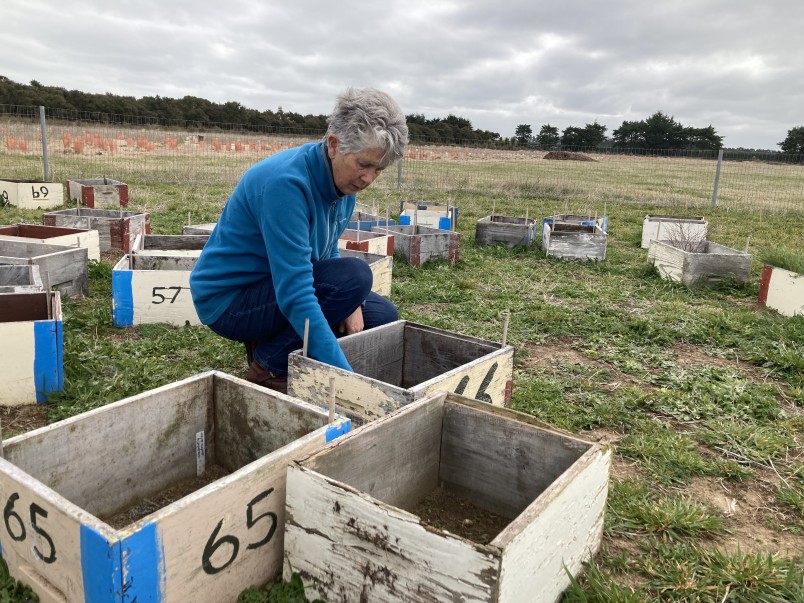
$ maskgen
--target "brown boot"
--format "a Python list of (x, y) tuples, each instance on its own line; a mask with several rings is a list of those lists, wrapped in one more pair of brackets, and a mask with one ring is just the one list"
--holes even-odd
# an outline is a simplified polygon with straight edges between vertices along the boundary
[(256, 361), (252, 361), (249, 369), (246, 375), (246, 380), (266, 388), (275, 390), (287, 394), (287, 376), (278, 376), (260, 367)]

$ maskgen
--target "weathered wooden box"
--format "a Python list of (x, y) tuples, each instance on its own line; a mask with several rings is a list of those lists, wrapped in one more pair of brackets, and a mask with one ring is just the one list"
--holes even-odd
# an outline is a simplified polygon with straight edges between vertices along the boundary
[(472, 397), (496, 406), (510, 406), (513, 372), (513, 347), (401, 320), (339, 339), (339, 343), (354, 372), (346, 371), (304, 356), (298, 351), (291, 353), (289, 359), (288, 393), (321, 406), (328, 406), (330, 397), (329, 377), (334, 378), (336, 404), (340, 411), (358, 424), (374, 420), (437, 390), (449, 391)]
[(47, 243), (57, 245), (83, 247), (87, 249), (89, 260), (100, 261), (100, 241), (98, 231), (81, 228), (74, 228), (28, 224), (15, 224), (7, 226), (0, 226), (0, 240), (23, 240), (29, 242)]
[(286, 468), (290, 460), (307, 455), (349, 429), (349, 421), (339, 417), (330, 425), (326, 411), (222, 373), (208, 372), (116, 402), (4, 441), (5, 459), (0, 459), (0, 496), (10, 528), (0, 533), (3, 555), (13, 576), (32, 586), (45, 602), (126, 601), (233, 603), (247, 586), (266, 583), (281, 572), (284, 546)]
[[(394, 252), (402, 255), (414, 266), (420, 266), (429, 260), (444, 259), (454, 263), (460, 259), (460, 233), (422, 226), (398, 225), (389, 228), (388, 232), (394, 235)], [(385, 232), (385, 229), (375, 229), (374, 232)]]
[(38, 266), (34, 264), (26, 265), (8, 265), (2, 264), (0, 267), (0, 293), (16, 293), (37, 292), (44, 291), (44, 286), (41, 279)]
[(204, 224), (188, 225), (183, 227), (182, 232), (183, 235), (210, 235), (214, 229), (217, 223), (202, 223)]
[(0, 264), (19, 265), (34, 264), (38, 266), (41, 279), (46, 289), (57, 290), (63, 295), (78, 296), (85, 296), (88, 291), (88, 249), (81, 247), (71, 247), (19, 240), (0, 240)]
[(384, 227), (387, 225), (395, 225), (396, 221), (392, 219), (387, 219), (378, 215), (356, 211), (352, 214), (346, 228), (357, 230), (370, 231), (375, 227)]
[(73, 179), (67, 180), (69, 200), (78, 201), (87, 208), (108, 209), (124, 207), (128, 207), (129, 195), (128, 185), (116, 180), (105, 178), (96, 179)]
[(53, 226), (63, 226), (98, 230), (101, 251), (108, 251), (112, 249), (117, 249), (127, 253), (131, 251), (134, 240), (138, 235), (150, 234), (150, 216), (147, 212), (119, 211), (104, 209), (78, 208), (44, 213), (43, 218), (43, 224)]
[(556, 214), (542, 219), (542, 232), (544, 232), (544, 226), (547, 224), (561, 223), (570, 224), (578, 224), (586, 226), (590, 226), (597, 225), (603, 232), (608, 232), (608, 217), (589, 214)]
[(588, 225), (576, 223), (560, 222), (543, 223), (542, 238), (542, 247), (546, 255), (564, 259), (576, 259), (600, 261), (605, 259), (607, 244), (607, 233), (597, 224)]
[(456, 230), (459, 212), (459, 208), (451, 205), (439, 203), (413, 202), (403, 202), (400, 211), (400, 225), (414, 225), (447, 230)]
[(678, 216), (646, 215), (643, 224), (641, 248), (648, 249), (652, 240), (661, 240), (697, 242), (707, 241), (708, 232), (708, 224), (703, 216), (685, 217)]
[(394, 234), (385, 234), (384, 229), (379, 232), (367, 232), (355, 229), (346, 229), (339, 239), (338, 244), (339, 250), (347, 249), (380, 255), (394, 256)]
[(140, 236), (135, 240), (133, 248), (134, 252), (145, 251), (179, 251), (186, 250), (191, 251), (202, 250), (209, 238), (209, 234), (179, 235), (158, 235), (150, 234)]
[[(477, 601), (501, 603), (554, 602), (601, 546), (611, 455), (610, 450), (553, 429), (524, 414), (440, 392), (353, 432), (288, 468), (284, 578), (296, 571), (311, 583), (311, 589), (328, 602), (376, 601), (391, 602)], [(466, 534), (464, 508), (470, 505), (497, 519), (490, 534)], [(450, 501), (462, 507), (459, 511), (448, 507)]]
[(371, 269), (373, 277), (373, 281), (372, 290), (382, 296), (389, 297), (392, 289), (392, 280), (393, 260), (393, 256), (375, 254), (347, 249), (339, 250), (340, 257), (356, 257), (365, 261)]
[(804, 315), (804, 275), (780, 268), (765, 265), (761, 274), (758, 300), (759, 304), (775, 310), (784, 316)]
[(201, 249), (169, 250), (152, 249), (136, 250), (126, 255), (114, 266), (112, 273), (112, 292), (113, 324), (117, 327), (128, 327), (136, 324), (165, 323), (179, 326), (200, 324), (190, 292), (190, 274), (201, 253)]
[(752, 258), (750, 254), (742, 252), (708, 241), (684, 243), (652, 240), (648, 250), (648, 263), (654, 266), (660, 275), (664, 278), (682, 283), (688, 287), (714, 285), (731, 280), (744, 285), (749, 280)]
[(21, 179), (0, 179), (0, 198), (3, 203), (7, 203), (23, 209), (50, 209), (64, 204), (63, 187), (60, 183)]
[(535, 240), (538, 228), (538, 223), (535, 219), (498, 215), (492, 215), (479, 219), (476, 225), (475, 246), (490, 246), (503, 242), (509, 249), (519, 245), (530, 245)]
[[(31, 291), (0, 293), (0, 373), (0, 406), (13, 406), (47, 401), (47, 394), (63, 390), (63, 322), (59, 292)], [(0, 543), (5, 557), (5, 541), (0, 534)]]

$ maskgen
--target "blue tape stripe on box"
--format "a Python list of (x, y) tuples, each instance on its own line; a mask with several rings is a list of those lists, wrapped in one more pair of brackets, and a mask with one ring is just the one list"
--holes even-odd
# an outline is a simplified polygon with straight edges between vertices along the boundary
[(63, 388), (62, 337), (62, 321), (34, 321), (34, 364), (33, 369), (36, 394), (36, 401), (40, 403), (47, 402), (47, 393), (59, 391)]
[(122, 600), (122, 580), (120, 543), (116, 540), (111, 542), (103, 535), (91, 527), (82, 524), (80, 530), (80, 544), (84, 599), (84, 603), (110, 603)]
[(115, 270), (112, 275), (113, 317), (113, 323), (115, 327), (128, 327), (133, 325), (134, 312), (132, 286), (133, 271), (129, 270)]
[(351, 419), (346, 419), (340, 422), (334, 423), (328, 426), (326, 431), (325, 438), (326, 442), (329, 442), (344, 434), (350, 432), (351, 428)]
[(163, 599), (165, 577), (164, 572), (164, 551), (158, 532), (156, 524), (148, 523), (122, 541), (123, 577), (124, 601), (135, 601), (139, 603), (160, 603)]

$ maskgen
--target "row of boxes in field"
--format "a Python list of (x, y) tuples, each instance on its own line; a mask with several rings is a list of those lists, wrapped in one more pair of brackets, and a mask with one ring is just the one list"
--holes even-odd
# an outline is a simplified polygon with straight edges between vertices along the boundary
[[(300, 571), (315, 593), (328, 601), (555, 601), (601, 544), (611, 450), (551, 428), (523, 414), (442, 391), (430, 393), (355, 429), (347, 418), (295, 397), (267, 390), (223, 373), (209, 371), (4, 441), (0, 470), (0, 492), (9, 522), (0, 535), (2, 554), (13, 576), (32, 586), (42, 601), (83, 601), (234, 602), (243, 589)], [(480, 540), (444, 528), (418, 509), (442, 491), (494, 515), (500, 527)]]
[[(5, 203), (24, 209), (52, 209), (64, 205), (64, 188), (60, 183), (21, 179), (0, 179), (0, 199)], [(116, 180), (105, 178), (95, 179), (71, 179), (66, 181), (68, 200), (73, 200), (88, 208), (119, 208), (128, 206), (129, 198), (128, 185)]]

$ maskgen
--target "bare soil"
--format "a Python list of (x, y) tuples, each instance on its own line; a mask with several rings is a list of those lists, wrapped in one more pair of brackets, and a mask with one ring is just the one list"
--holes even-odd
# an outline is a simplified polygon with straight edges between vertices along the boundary
[(420, 502), (411, 512), (419, 516), (425, 525), (447, 531), (479, 544), (488, 544), (509, 524), (511, 520), (477, 506), (466, 499), (439, 486)]
[(587, 161), (596, 161), (595, 159), (585, 154), (563, 151), (551, 151), (544, 155), (543, 159), (550, 160), (564, 160)]
[(46, 404), (35, 404), (33, 405), (9, 406), (0, 406), (0, 424), (2, 427), (2, 437), (7, 438), (27, 432), (45, 426), (49, 424)]

